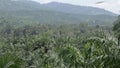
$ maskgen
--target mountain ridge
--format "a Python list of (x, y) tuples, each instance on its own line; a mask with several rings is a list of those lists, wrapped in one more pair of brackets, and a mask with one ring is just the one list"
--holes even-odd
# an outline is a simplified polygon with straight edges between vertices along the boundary
[[(95, 7), (87, 6), (74, 5), (66, 3), (55, 2), (51, 2), (49, 3), (43, 4), (43, 5), (52, 9), (56, 11), (64, 12), (69, 13), (82, 14), (92, 15), (91, 14), (98, 15), (103, 14), (108, 15), (118, 15), (114, 13), (104, 9)], [(84, 13), (84, 12), (88, 12), (89, 13)], [(82, 9), (82, 10), (81, 11), (81, 9)], [(76, 11), (76, 12), (75, 13), (75, 11)], [(102, 12), (103, 12), (104, 13), (102, 13)], [(96, 13), (97, 14), (95, 14), (95, 13)]]
[[(12, 20), (13, 23), (15, 21), (13, 20), (20, 21), (18, 20), (23, 21), (25, 21), (27, 23), (26, 21), (30, 21), (31, 23), (31, 20), (34, 24), (35, 22), (44, 23), (48, 23), (50, 24), (55, 23), (64, 24), (62, 23), (67, 24), (78, 24), (82, 22), (86, 22), (90, 24), (95, 24), (93, 25), (100, 24), (102, 25), (107, 24), (112, 24), (112, 23), (116, 18), (118, 16), (113, 16), (115, 15), (111, 13), (105, 14), (104, 15), (104, 11), (103, 9), (103, 14), (95, 14), (93, 13), (89, 14), (88, 11), (83, 13), (82, 15), (82, 13), (66, 12), (55, 10), (54, 5), (52, 8), (48, 7), (48, 3), (46, 7), (46, 4), (39, 4), (38, 2), (32, 1), (31, 0), (27, 1), (21, 0), (23, 1), (17, 1), (11, 2), (8, 0), (3, 0), (5, 1), (0, 1), (0, 10), (1, 10), (0, 12), (1, 16), (5, 17), (10, 20)], [(69, 8), (67, 9), (71, 10), (72, 9), (72, 11), (73, 11), (72, 7), (71, 9)], [(66, 11), (66, 7), (65, 8), (64, 10)], [(64, 7), (60, 8), (63, 9), (63, 8)], [(82, 7), (83, 9), (85, 8), (83, 7)], [(63, 3), (62, 5), (64, 6)], [(74, 12), (75, 11), (77, 10), (74, 10)], [(57, 2), (56, 4), (58, 4)], [(64, 5), (66, 6), (66, 4)], [(73, 6), (75, 7), (77, 6)], [(74, 8), (76, 9), (78, 8)], [(61, 3), (60, 4), (61, 6)]]

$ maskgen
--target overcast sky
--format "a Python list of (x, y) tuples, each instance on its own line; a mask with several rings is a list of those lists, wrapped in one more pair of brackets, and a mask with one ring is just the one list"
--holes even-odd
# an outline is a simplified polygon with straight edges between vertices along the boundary
[[(92, 6), (106, 9), (107, 10), (111, 11), (115, 13), (120, 14), (120, 0), (33, 0), (41, 3), (46, 3), (54, 1), (59, 2), (67, 3), (77, 5), (90, 6)], [(102, 3), (96, 4), (96, 2), (102, 2), (100, 1), (105, 1)]]

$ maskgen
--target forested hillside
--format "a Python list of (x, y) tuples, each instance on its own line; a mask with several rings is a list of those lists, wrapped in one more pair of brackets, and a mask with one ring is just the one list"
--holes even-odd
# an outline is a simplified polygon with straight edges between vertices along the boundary
[[(77, 6), (67, 4), (57, 3), (56, 2), (45, 4), (39, 4), (39, 3), (28, 0), (20, 0), (16, 1), (12, 0), (0, 0), (0, 17), (4, 17), (8, 19), (7, 20), (13, 23), (14, 21), (16, 25), (16, 20), (18, 24), (21, 24), (21, 22), (27, 24), (25, 23), (27, 22), (31, 22), (30, 24), (36, 23), (40, 23), (44, 24), (42, 23), (57, 24), (72, 24), (74, 21), (74, 24), (78, 24), (82, 22), (89, 23), (87, 24), (94, 25), (108, 25), (109, 22), (109, 25), (113, 25), (111, 24), (116, 20), (117, 16), (117, 15), (111, 12), (107, 11), (103, 9), (95, 8), (91, 7)], [(67, 11), (68, 9), (68, 13)], [(52, 7), (53, 6), (55, 7)], [(65, 10), (62, 10), (63, 9)], [(30, 23), (27, 23), (28, 24)]]
[(73, 5), (64, 3), (54, 2), (50, 2), (52, 3), (43, 4), (43, 6), (50, 8), (52, 10), (66, 13), (75, 14), (89, 15), (109, 15), (114, 16), (117, 15), (109, 11), (103, 9), (92, 7), (87, 6), (83, 6)]
[[(74, 12), (70, 9), (71, 7), (77, 9), (77, 7), (80, 8), (80, 6), (76, 6), (72, 5), (57, 3), (55, 2), (47, 4), (40, 4), (30, 0), (24, 1), (26, 0), (18, 0), (20, 1), (12, 0), (0, 0), (0, 68), (120, 68), (120, 16), (117, 17), (117, 15), (105, 10), (97, 8), (89, 7), (85, 8), (86, 7), (81, 7), (84, 9), (88, 11), (88, 8), (92, 11), (93, 9), (96, 13), (96, 11), (100, 11), (99, 12), (95, 14), (89, 13), (91, 14), (84, 13), (86, 14), (81, 14)], [(69, 12), (60, 10), (62, 9), (66, 9), (68, 7), (71, 11)], [(56, 5), (57, 4), (59, 9), (54, 9), (57, 7), (51, 7), (51, 5)], [(61, 7), (61, 5), (68, 6), (66, 7)], [(49, 7), (47, 6), (50, 5)]]

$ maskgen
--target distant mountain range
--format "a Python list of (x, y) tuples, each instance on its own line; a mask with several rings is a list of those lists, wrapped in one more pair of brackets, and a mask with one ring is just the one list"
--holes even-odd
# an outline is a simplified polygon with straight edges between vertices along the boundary
[(16, 21), (18, 25), (20, 23), (22, 23), (17, 21), (27, 22), (25, 23), (27, 24), (28, 22), (37, 23), (41, 23), (58, 24), (78, 24), (82, 22), (82, 23), (85, 22), (89, 24), (95, 25), (99, 24), (100, 25), (111, 25), (114, 20), (116, 20), (117, 15), (109, 11), (102, 9), (93, 7), (83, 6), (78, 6), (69, 4), (54, 2), (49, 3), (45, 4), (41, 4), (30, 0), (0, 0), (0, 17), (4, 17), (10, 21), (15, 23)]
[(51, 9), (52, 10), (66, 13), (78, 14), (87, 15), (117, 15), (113, 13), (105, 10), (103, 9), (93, 7), (85, 6), (80, 6), (68, 4), (55, 2), (50, 2), (52, 3), (44, 4), (43, 5)]

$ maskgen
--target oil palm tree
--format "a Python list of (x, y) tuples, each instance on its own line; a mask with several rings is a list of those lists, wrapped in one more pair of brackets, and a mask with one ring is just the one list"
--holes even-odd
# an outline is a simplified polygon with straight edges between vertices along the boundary
[(118, 45), (120, 45), (120, 17), (119, 15), (118, 20), (115, 21), (113, 28), (113, 30), (115, 34), (118, 39)]
[(7, 54), (2, 54), (0, 57), (0, 68), (22, 68), (22, 63), (23, 63), (21, 59), (20, 59), (16, 56), (14, 55), (16, 54), (5, 53)]

